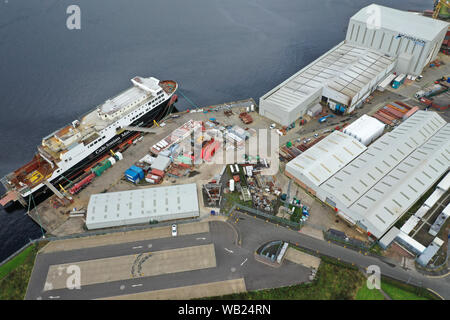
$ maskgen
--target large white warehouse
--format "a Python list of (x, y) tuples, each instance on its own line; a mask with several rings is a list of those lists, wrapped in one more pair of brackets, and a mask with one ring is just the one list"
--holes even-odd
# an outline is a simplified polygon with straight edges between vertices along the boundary
[(296, 181), (301, 186), (313, 194), (316, 194), (318, 187), (333, 175), (367, 149), (364, 145), (352, 137), (345, 134), (339, 131), (335, 131), (329, 135), (291, 161), (286, 164), (285, 174)]
[(199, 217), (199, 210), (196, 183), (189, 184), (159, 187), (155, 187), (135, 190), (97, 194), (92, 195), (89, 202), (87, 210), (86, 225), (89, 230), (103, 228), (137, 224), (148, 223), (155, 220), (159, 222), (177, 219)]
[(417, 111), (416, 113), (392, 131), (385, 134), (369, 146), (367, 150), (321, 185), (317, 192), (317, 197), (331, 206), (345, 219), (379, 238), (444, 174), (448, 170), (450, 161), (450, 126), (436, 112)]
[(374, 4), (372, 4), (358, 11), (350, 20), (347, 31), (346, 40), (347, 43), (369, 48), (398, 59), (395, 71), (405, 74), (419, 75), (427, 64), (436, 58), (441, 46), (448, 28), (448, 23), (443, 21), (426, 17), (413, 13), (394, 9)]
[(332, 109), (343, 113), (350, 112), (373, 92), (377, 86), (393, 69), (395, 65), (395, 59), (386, 56), (375, 51), (342, 42), (260, 98), (259, 113), (283, 125), (288, 125), (303, 115), (320, 101), (327, 103)]
[(350, 113), (364, 101), (391, 72), (419, 75), (425, 66), (436, 57), (446, 33), (448, 27), (448, 23), (410, 13), (373, 4), (362, 9), (350, 19), (345, 40), (260, 98), (259, 105), (260, 114), (282, 125), (287, 126), (299, 118), (320, 101), (327, 104), (331, 109), (340, 113)]

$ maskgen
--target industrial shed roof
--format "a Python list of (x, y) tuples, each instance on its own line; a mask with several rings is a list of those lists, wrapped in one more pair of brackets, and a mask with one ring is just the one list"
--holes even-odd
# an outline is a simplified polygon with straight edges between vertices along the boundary
[(373, 138), (380, 136), (383, 131), (385, 127), (385, 124), (378, 120), (374, 118), (364, 114), (359, 118), (348, 126), (344, 128), (343, 132), (347, 134), (356, 138), (364, 144), (367, 145), (365, 142), (371, 142)]
[(418, 258), (417, 261), (419, 264), (425, 267), (436, 254), (442, 246), (443, 242), (442, 240), (436, 237), (432, 242), (424, 251)]
[(421, 145), (447, 123), (435, 112), (417, 111), (414, 115), (409, 118), (392, 131), (385, 134), (369, 146), (367, 150), (341, 170), (333, 176), (320, 187), (332, 194), (337, 198), (347, 207), (351, 206), (400, 163), (404, 159), (418, 147)]
[(278, 86), (263, 96), (261, 99), (274, 103), (279, 107), (287, 111), (291, 110), (308, 99), (311, 96), (318, 93), (325, 86), (339, 92), (351, 98), (361, 91), (362, 88), (369, 83), (394, 62), (394, 58), (388, 57), (373, 50), (348, 44), (343, 41), (313, 62), (298, 72)]
[(450, 157), (450, 124), (447, 124), (426, 142), (406, 158), (372, 187), (371, 189), (359, 198), (350, 208), (359, 214), (364, 217), (363, 222), (367, 221), (377, 229), (370, 231), (378, 238), (413, 205), (442, 175), (447, 171)]
[(393, 227), (379, 240), (379, 244), (385, 249), (392, 243), (400, 232), (399, 228)]
[(444, 191), (448, 191), (450, 187), (450, 172), (446, 174), (446, 175), (441, 181), (438, 185), (437, 188), (438, 188)]
[(329, 135), (288, 163), (286, 167), (289, 172), (295, 176), (295, 172), (299, 172), (305, 176), (317, 186), (321, 184), (335, 173), (346, 165), (360, 154), (368, 148), (352, 137), (347, 135), (339, 131), (335, 131)]
[[(425, 40), (433, 40), (441, 30), (447, 28), (448, 23), (435, 19), (433, 19), (409, 12), (395, 9), (375, 4), (372, 4), (360, 10), (350, 19), (365, 24), (369, 21), (378, 22), (380, 27), (384, 29), (392, 30), (399, 33), (410, 35)], [(379, 14), (379, 19), (378, 21), (374, 19), (374, 14)]]
[(97, 194), (92, 195), (88, 205), (86, 223), (89, 229), (97, 228), (147, 222), (151, 220), (155, 220), (162, 221), (184, 217), (183, 214), (190, 216), (198, 215), (199, 211), (196, 184), (188, 184), (160, 187), (155, 187), (136, 190)]
[(423, 205), (429, 207), (427, 208), (431, 208), (435, 205), (445, 192), (440, 189), (436, 189), (426, 200)]

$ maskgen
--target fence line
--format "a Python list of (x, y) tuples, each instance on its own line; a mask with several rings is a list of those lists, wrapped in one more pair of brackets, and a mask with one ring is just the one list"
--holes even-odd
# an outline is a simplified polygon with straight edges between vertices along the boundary
[(244, 205), (238, 204), (234, 201), (233, 205), (228, 212), (228, 216), (233, 210), (245, 211), (251, 215), (255, 215), (263, 219), (269, 220), (273, 222), (276, 222), (289, 227), (299, 230), (303, 227), (304, 223), (298, 223), (282, 218), (273, 215), (267, 214), (261, 211)]

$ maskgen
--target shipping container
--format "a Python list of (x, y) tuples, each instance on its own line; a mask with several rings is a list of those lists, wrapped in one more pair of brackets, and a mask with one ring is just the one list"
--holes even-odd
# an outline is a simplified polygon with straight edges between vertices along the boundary
[(386, 105), (388, 106), (383, 107), (383, 110), (388, 112), (395, 116), (396, 117), (400, 119), (403, 117), (404, 113), (399, 111), (395, 109), (390, 105)]
[(379, 110), (378, 113), (380, 115), (390, 121), (393, 121), (397, 119), (397, 117), (396, 117), (387, 111), (383, 110)]
[(392, 102), (387, 105), (389, 106), (403, 113), (403, 114), (407, 112), (409, 109), (406, 108), (394, 102)]
[(125, 175), (126, 179), (134, 183), (138, 183), (140, 181), (144, 179), (144, 173), (143, 169), (137, 166), (133, 165), (133, 166), (126, 170)]
[(110, 167), (111, 167), (111, 162), (108, 160), (104, 160), (101, 162), (96, 166), (91, 169), (92, 172), (95, 173), (96, 176), (99, 176), (106, 170)]
[(406, 113), (405, 114), (403, 117), (404, 120), (408, 118), (413, 115), (413, 114), (419, 110), (420, 109), (416, 106), (415, 106)]
[(388, 125), (392, 125), (392, 121), (391, 121), (384, 117), (379, 113), (378, 112), (374, 114), (373, 117), (379, 120)]
[(395, 103), (404, 107), (409, 110), (412, 108), (411, 106), (401, 101), (395, 101)]
[(162, 171), (157, 169), (152, 169), (150, 173), (153, 175), (156, 175), (162, 177), (160, 178), (164, 177), (164, 174), (166, 174)]

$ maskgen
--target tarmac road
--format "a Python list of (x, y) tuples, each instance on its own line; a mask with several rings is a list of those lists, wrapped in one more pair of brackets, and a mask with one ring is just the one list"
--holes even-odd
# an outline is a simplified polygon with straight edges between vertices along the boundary
[(450, 276), (442, 278), (435, 278), (427, 277), (414, 270), (406, 270), (399, 265), (387, 259), (382, 259), (372, 256), (367, 256), (356, 251), (308, 236), (299, 232), (275, 225), (242, 213), (237, 213), (234, 218), (239, 218), (235, 226), (239, 229), (244, 247), (253, 247), (271, 240), (278, 239), (295, 243), (302, 247), (317, 251), (324, 254), (341, 260), (365, 268), (371, 265), (379, 265), (382, 274), (417, 286), (422, 286), (433, 290), (442, 296), (446, 300), (450, 299)]
[[(168, 288), (172, 288), (225, 280), (244, 278), (247, 290), (251, 290), (284, 286), (307, 281), (310, 271), (306, 267), (287, 261), (279, 268), (272, 267), (255, 260), (253, 255), (255, 250), (262, 244), (250, 243), (241, 247), (235, 246), (235, 232), (228, 223), (215, 221), (210, 223), (210, 232), (167, 238), (163, 238), (83, 249), (45, 253), (40, 253), (37, 257), (25, 299), (92, 299), (122, 295)], [(84, 286), (80, 289), (63, 289), (43, 291), (50, 265), (64, 264), (73, 262), (149, 252), (201, 245), (214, 243), (217, 267), (198, 270), (108, 282)], [(67, 277), (64, 273), (62, 276)]]
[[(77, 250), (39, 254), (31, 277), (26, 299), (91, 299), (164, 289), (225, 280), (244, 278), (247, 290), (252, 290), (285, 286), (307, 281), (310, 269), (285, 260), (280, 268), (275, 268), (254, 260), (254, 251), (263, 244), (273, 240), (289, 241), (298, 245), (364, 268), (373, 265), (379, 266), (382, 274), (414, 285), (432, 289), (446, 299), (450, 299), (450, 277), (438, 278), (427, 277), (413, 270), (407, 270), (387, 259), (361, 254), (356, 251), (323, 241), (289, 229), (237, 212), (229, 223), (215, 221), (210, 223), (210, 232), (169, 238), (164, 238)], [(79, 290), (62, 289), (42, 292), (49, 266), (53, 264), (58, 264), (154, 251), (186, 247), (214, 243), (217, 267), (212, 268), (117, 281), (84, 286)], [(242, 241), (240, 247), (235, 244), (235, 233), (234, 228), (239, 232)]]

